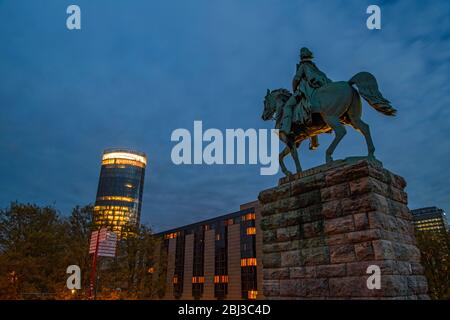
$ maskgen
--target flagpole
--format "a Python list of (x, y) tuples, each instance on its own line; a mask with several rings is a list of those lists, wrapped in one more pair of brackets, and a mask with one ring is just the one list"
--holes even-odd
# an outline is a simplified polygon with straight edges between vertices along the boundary
[(91, 274), (90, 279), (89, 296), (89, 300), (92, 300), (93, 292), (94, 291), (94, 287), (96, 272), (97, 259), (99, 242), (100, 234), (100, 230), (98, 230), (97, 234), (95, 250), (93, 254), (92, 263)]

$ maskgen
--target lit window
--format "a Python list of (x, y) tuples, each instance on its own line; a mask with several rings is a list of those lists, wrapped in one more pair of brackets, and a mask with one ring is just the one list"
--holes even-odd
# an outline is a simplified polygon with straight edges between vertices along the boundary
[(137, 161), (122, 159), (116, 159), (116, 164), (124, 165), (128, 165), (140, 167), (144, 168), (145, 166), (146, 165), (142, 163)]
[(255, 235), (256, 233), (256, 228), (254, 227), (248, 227), (246, 231), (246, 234), (249, 235)]
[(245, 258), (241, 259), (241, 267), (251, 266), (255, 266), (257, 265), (257, 261), (256, 258)]
[(258, 292), (255, 290), (252, 290), (248, 291), (248, 299), (253, 300), (255, 300), (257, 296)]
[(177, 233), (175, 232), (167, 234), (163, 237), (166, 239), (175, 239), (177, 237)]
[(228, 283), (228, 275), (217, 275), (215, 276), (214, 277), (214, 283)]
[(102, 161), (102, 165), (107, 165), (116, 163), (115, 162), (115, 160), (113, 159), (107, 159)]
[(255, 220), (256, 218), (256, 217), (255, 213), (249, 213), (247, 214), (242, 216), (241, 219), (244, 221), (248, 221)]
[(141, 162), (142, 164), (146, 164), (147, 160), (145, 156), (139, 155), (133, 153), (127, 152), (114, 151), (114, 152), (105, 153), (102, 158), (103, 162), (105, 160), (117, 160), (115, 161), (122, 160), (129, 160)]
[(196, 276), (192, 277), (192, 283), (204, 283), (204, 277), (202, 276)]
[(98, 197), (97, 200), (103, 200), (114, 201), (118, 201), (133, 202), (137, 200), (135, 199), (130, 197), (120, 196), (101, 196), (103, 197)]

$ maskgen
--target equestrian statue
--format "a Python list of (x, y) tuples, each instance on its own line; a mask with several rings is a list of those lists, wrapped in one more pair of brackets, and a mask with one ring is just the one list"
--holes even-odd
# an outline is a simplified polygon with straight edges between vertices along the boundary
[[(369, 160), (375, 159), (374, 154), (375, 150), (368, 125), (361, 120), (362, 109), (361, 96), (377, 111), (388, 116), (396, 116), (396, 111), (382, 95), (378, 89), (376, 78), (368, 72), (359, 72), (348, 81), (332, 82), (316, 65), (313, 61), (313, 53), (307, 48), (301, 48), (300, 53), (300, 61), (297, 65), (296, 72), (292, 82), (292, 93), (286, 89), (267, 90), (264, 102), (263, 121), (276, 120), (275, 128), (279, 130), (279, 138), (286, 145), (279, 155), (279, 163), (284, 174), (288, 176), (292, 174), (286, 167), (284, 163), (284, 157), (290, 153), (294, 160), (297, 172), (302, 172), (297, 150), (303, 140), (310, 139), (309, 147), (313, 150), (318, 147), (318, 134), (329, 133), (334, 130), (335, 135), (334, 139), (326, 151), (326, 163), (331, 162), (333, 153), (338, 144), (346, 133), (345, 125), (350, 125), (364, 136), (367, 144)], [(357, 91), (353, 85), (357, 87)]]

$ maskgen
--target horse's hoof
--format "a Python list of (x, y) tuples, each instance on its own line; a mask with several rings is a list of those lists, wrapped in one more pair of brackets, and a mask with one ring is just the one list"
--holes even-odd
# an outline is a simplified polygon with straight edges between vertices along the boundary
[(333, 160), (334, 159), (330, 156), (327, 156), (326, 158), (326, 162), (327, 164), (332, 162)]

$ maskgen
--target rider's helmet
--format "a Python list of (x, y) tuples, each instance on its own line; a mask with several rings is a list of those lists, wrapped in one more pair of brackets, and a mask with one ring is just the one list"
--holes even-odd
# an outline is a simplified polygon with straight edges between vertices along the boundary
[(313, 54), (308, 48), (304, 47), (300, 49), (300, 58), (302, 61), (305, 60), (311, 60), (313, 58)]

